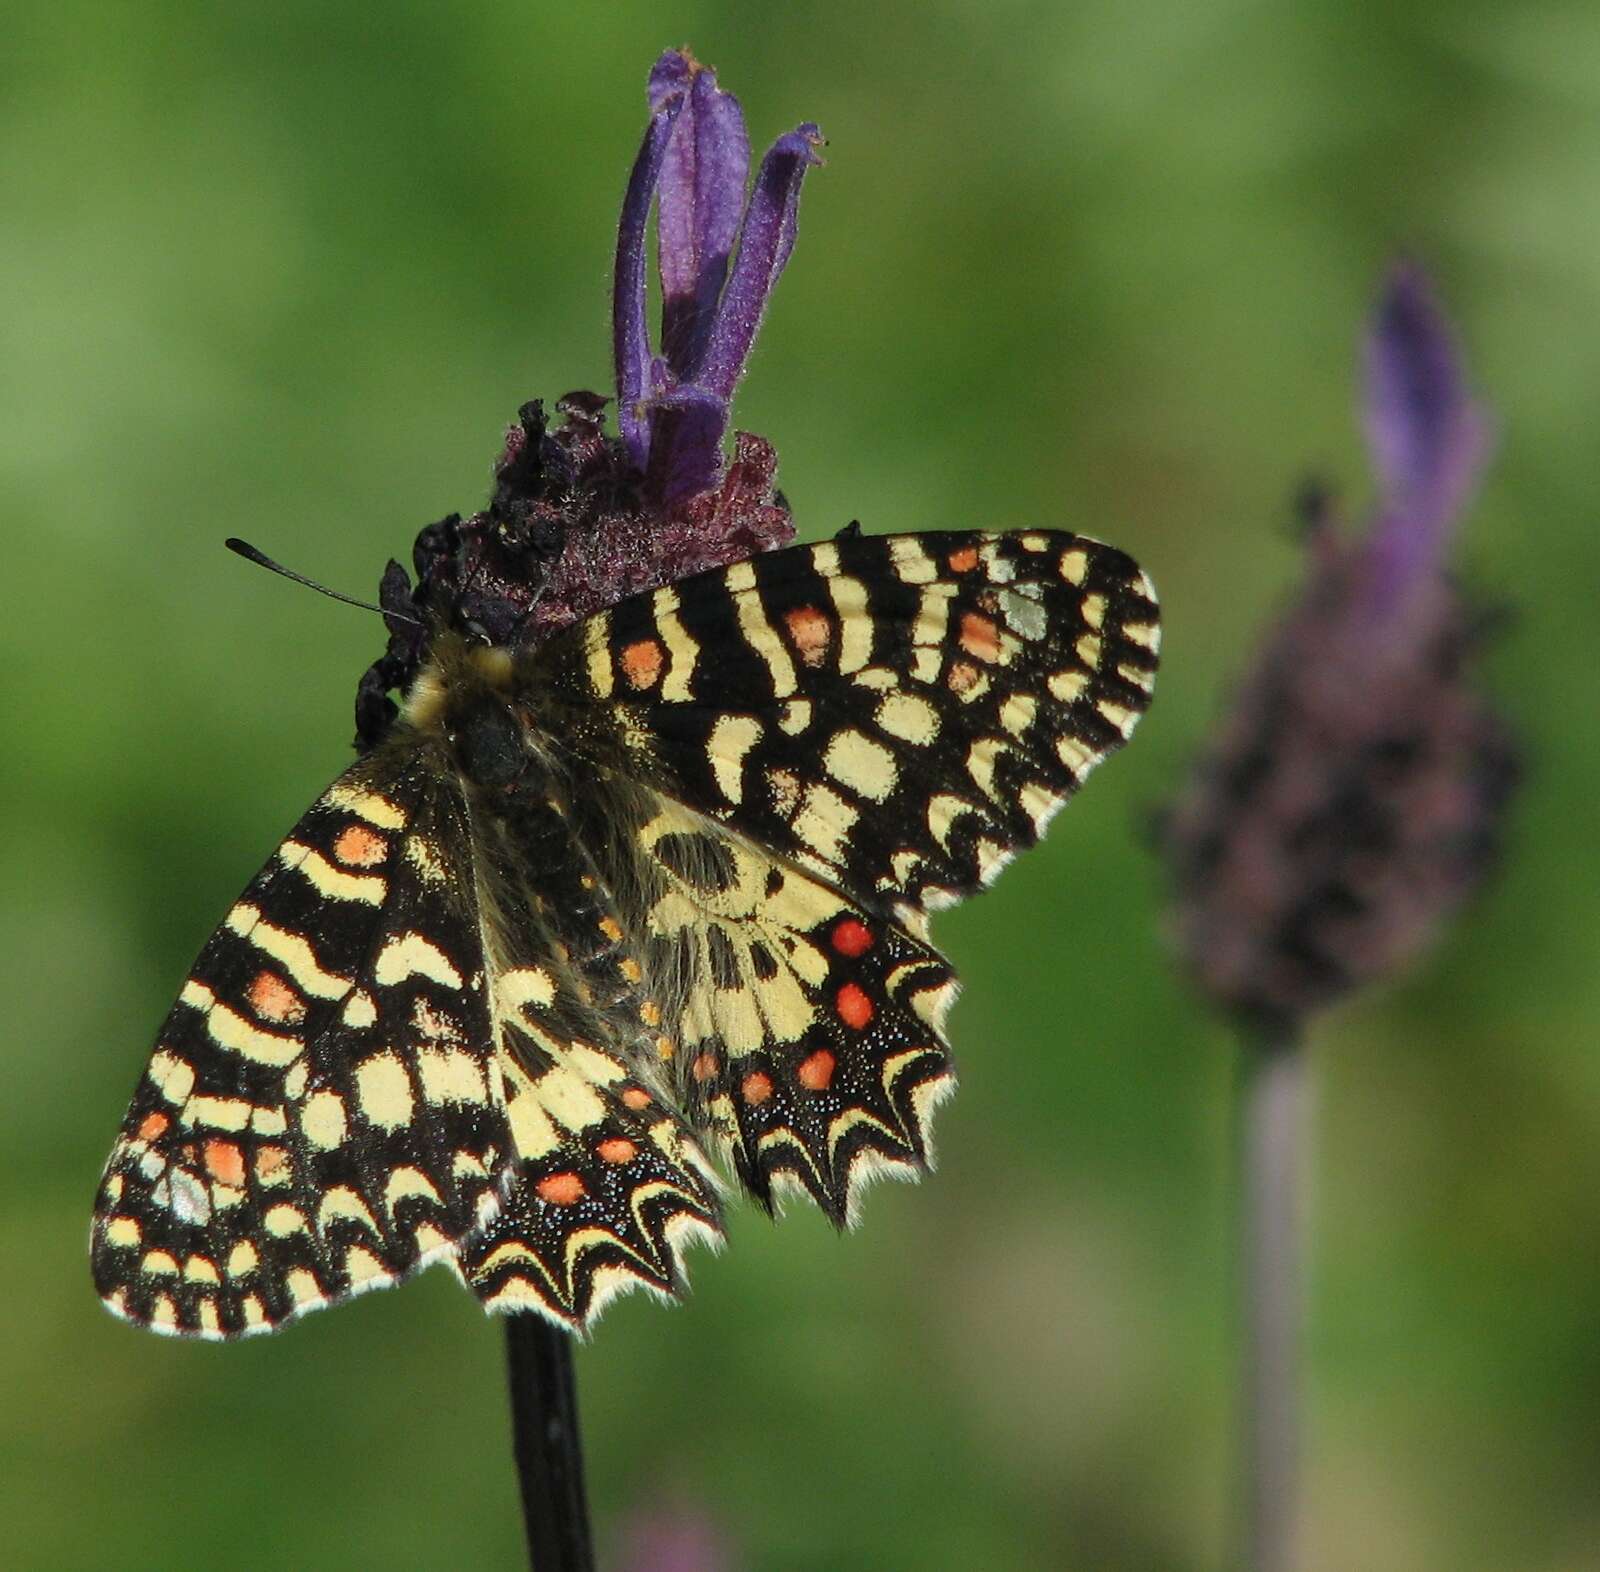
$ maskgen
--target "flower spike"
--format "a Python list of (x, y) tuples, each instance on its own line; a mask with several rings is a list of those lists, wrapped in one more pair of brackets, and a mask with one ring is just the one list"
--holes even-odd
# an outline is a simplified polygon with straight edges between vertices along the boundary
[(1445, 547), (1484, 456), (1487, 420), (1470, 397), (1443, 318), (1417, 270), (1402, 267), (1390, 279), (1368, 338), (1367, 413), (1380, 495), (1376, 515), (1365, 536), (1350, 536), (1321, 492), (1306, 500), (1307, 563), (1303, 590), (1261, 643), (1220, 731), (1165, 819), (1162, 838), (1176, 888), (1176, 938), (1200, 985), (1216, 1004), (1279, 1038), (1294, 1035), (1309, 1016), (1361, 987), (1389, 978), (1424, 947), (1481, 880), (1494, 858), (1519, 765), (1510, 734), (1473, 680), (1480, 621), (1448, 576)]
[[(389, 618), (390, 646), (363, 678), (357, 704), (358, 743), (369, 749), (383, 736), (397, 712), (391, 693), (408, 689), (424, 653), (426, 627), (447, 616), (499, 644), (527, 647), (630, 595), (786, 545), (794, 539), (794, 522), (776, 483), (777, 455), (770, 443), (750, 433), (735, 433), (731, 461), (724, 453), (732, 396), (772, 290), (794, 244), (800, 183), (821, 139), (810, 124), (779, 140), (766, 156), (747, 204), (749, 146), (739, 102), (685, 48), (660, 55), (648, 80), (649, 121), (627, 182), (616, 242), (612, 329), (618, 436), (605, 430), (606, 398), (586, 390), (566, 393), (550, 415), (540, 399), (526, 402), (505, 437), (488, 506), (465, 519), (453, 514), (420, 532), (414, 553), (415, 584), (398, 563), (386, 573), (379, 600)], [(656, 207), (663, 318), (659, 351), (652, 343), (647, 316), (650, 215)]]
[[(778, 140), (763, 160), (748, 206), (744, 195), (750, 147), (738, 99), (718, 88), (714, 71), (700, 65), (686, 49), (663, 53), (649, 74), (648, 95), (652, 118), (630, 179), (619, 230), (614, 288), (614, 337), (621, 431), (628, 456), (646, 478), (646, 492), (668, 506), (716, 486), (723, 471), (722, 448), (734, 386), (743, 370), (770, 296), (794, 244), (801, 181), (823, 139), (809, 122)], [(663, 305), (660, 354), (651, 354), (646, 323), (646, 230), (651, 201), (656, 201)], [(729, 271), (736, 238), (739, 252)]]

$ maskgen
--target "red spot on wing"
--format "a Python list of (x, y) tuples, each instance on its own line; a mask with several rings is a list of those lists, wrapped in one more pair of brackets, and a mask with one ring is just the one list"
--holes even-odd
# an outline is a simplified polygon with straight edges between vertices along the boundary
[(797, 1068), (796, 1076), (802, 1086), (811, 1091), (822, 1091), (830, 1085), (836, 1063), (834, 1054), (826, 1049), (819, 1049), (803, 1060)]
[(664, 662), (664, 650), (656, 639), (647, 638), (635, 641), (623, 647), (617, 656), (624, 677), (631, 686), (641, 691), (655, 685), (661, 673)]
[(637, 1147), (633, 1141), (620, 1137), (613, 1137), (600, 1142), (597, 1148), (598, 1154), (606, 1163), (621, 1164), (631, 1161), (637, 1154)]
[(754, 1071), (744, 1077), (741, 1087), (741, 1094), (747, 1105), (758, 1106), (768, 1100), (773, 1094), (774, 1089), (771, 1077), (764, 1072)]
[(242, 1188), (246, 1174), (244, 1157), (240, 1147), (231, 1142), (214, 1139), (205, 1142), (204, 1155), (204, 1167), (219, 1182), (235, 1188)]
[(552, 1205), (567, 1206), (572, 1205), (583, 1199), (587, 1192), (582, 1180), (577, 1173), (559, 1172), (545, 1177), (537, 1182), (535, 1189), (538, 1196)]
[(167, 1115), (158, 1111), (148, 1114), (138, 1127), (137, 1138), (146, 1141), (153, 1141), (162, 1135), (169, 1127), (170, 1121)]
[(627, 1108), (636, 1111), (641, 1111), (651, 1105), (652, 1101), (651, 1094), (639, 1087), (626, 1087), (621, 1094), (621, 1100)]
[(950, 552), (947, 559), (950, 570), (957, 573), (968, 573), (977, 567), (979, 559), (976, 547), (968, 545)]
[(714, 1076), (717, 1072), (718, 1066), (716, 1056), (709, 1052), (703, 1052), (696, 1057), (691, 1066), (691, 1072), (696, 1080), (703, 1082)]
[(832, 626), (830, 619), (814, 606), (807, 605), (788, 610), (784, 614), (784, 620), (798, 653), (805, 664), (813, 666), (819, 665), (825, 660)]
[(860, 986), (852, 982), (841, 986), (836, 996), (836, 1011), (841, 1020), (853, 1028), (859, 1030), (867, 1026), (873, 1018), (874, 1008), (871, 999)]
[(349, 824), (335, 839), (332, 850), (335, 858), (348, 866), (366, 868), (379, 865), (386, 860), (389, 848), (387, 839), (363, 824)]
[(851, 958), (858, 957), (867, 951), (873, 943), (872, 934), (865, 924), (853, 917), (845, 917), (835, 927), (832, 934), (832, 945), (837, 952)]

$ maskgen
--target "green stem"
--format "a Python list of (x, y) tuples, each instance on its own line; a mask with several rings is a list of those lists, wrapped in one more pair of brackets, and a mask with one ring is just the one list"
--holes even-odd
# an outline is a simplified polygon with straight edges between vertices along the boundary
[(1296, 1035), (1247, 1039), (1242, 1068), (1240, 1179), (1242, 1251), (1242, 1428), (1239, 1463), (1242, 1488), (1242, 1565), (1249, 1572), (1292, 1572), (1295, 1562), (1300, 1446), (1300, 1348), (1304, 1145), (1308, 1095), (1304, 1055)]

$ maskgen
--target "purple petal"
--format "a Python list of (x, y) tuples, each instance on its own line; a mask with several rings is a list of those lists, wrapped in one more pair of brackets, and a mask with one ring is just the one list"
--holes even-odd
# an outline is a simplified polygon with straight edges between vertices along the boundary
[(1488, 420), (1470, 395), (1448, 325), (1422, 272), (1411, 264), (1394, 268), (1376, 313), (1367, 342), (1366, 427), (1381, 491), (1380, 514), (1369, 545), (1375, 590), (1392, 603), (1438, 560), (1450, 528), (1467, 502), (1488, 450)]
[(816, 125), (805, 124), (778, 140), (762, 161), (741, 232), (737, 259), (713, 325), (696, 382), (719, 397), (729, 399), (745, 363), (771, 293), (794, 245), (801, 185), (807, 168), (821, 162), (815, 150), (823, 142)]
[[(654, 113), (631, 171), (619, 225), (613, 292), (613, 336), (618, 398), (618, 424), (631, 460), (642, 469), (648, 456), (649, 427), (642, 405), (649, 393), (651, 356), (646, 309), (648, 216), (673, 128), (686, 103), (681, 93)], [(652, 72), (652, 94), (656, 83)]]
[(652, 67), (647, 86), (648, 105), (652, 114), (658, 112), (676, 95), (688, 89), (698, 65), (686, 49), (668, 49), (661, 54)]
[(679, 380), (692, 379), (703, 354), (743, 211), (749, 162), (749, 143), (738, 99), (718, 89), (714, 72), (676, 54), (677, 68), (668, 68), (664, 56), (650, 82), (654, 107), (657, 93), (683, 92), (687, 80), (687, 105), (670, 140), (662, 170), (658, 210), (659, 260), (663, 297), (661, 349)]
[(693, 384), (657, 396), (651, 403), (652, 436), (648, 476), (649, 489), (664, 508), (714, 487), (722, 473), (722, 440), (728, 423), (730, 402)]

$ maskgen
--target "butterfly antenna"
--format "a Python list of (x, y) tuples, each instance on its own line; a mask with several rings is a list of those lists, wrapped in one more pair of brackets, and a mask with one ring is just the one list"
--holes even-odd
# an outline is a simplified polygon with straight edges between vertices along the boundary
[(275, 561), (250, 544), (238, 538), (230, 537), (223, 542), (229, 550), (254, 563), (284, 577), (317, 591), (335, 600), (422, 627), (420, 620), (403, 613), (385, 610), (380, 606), (336, 591)]

